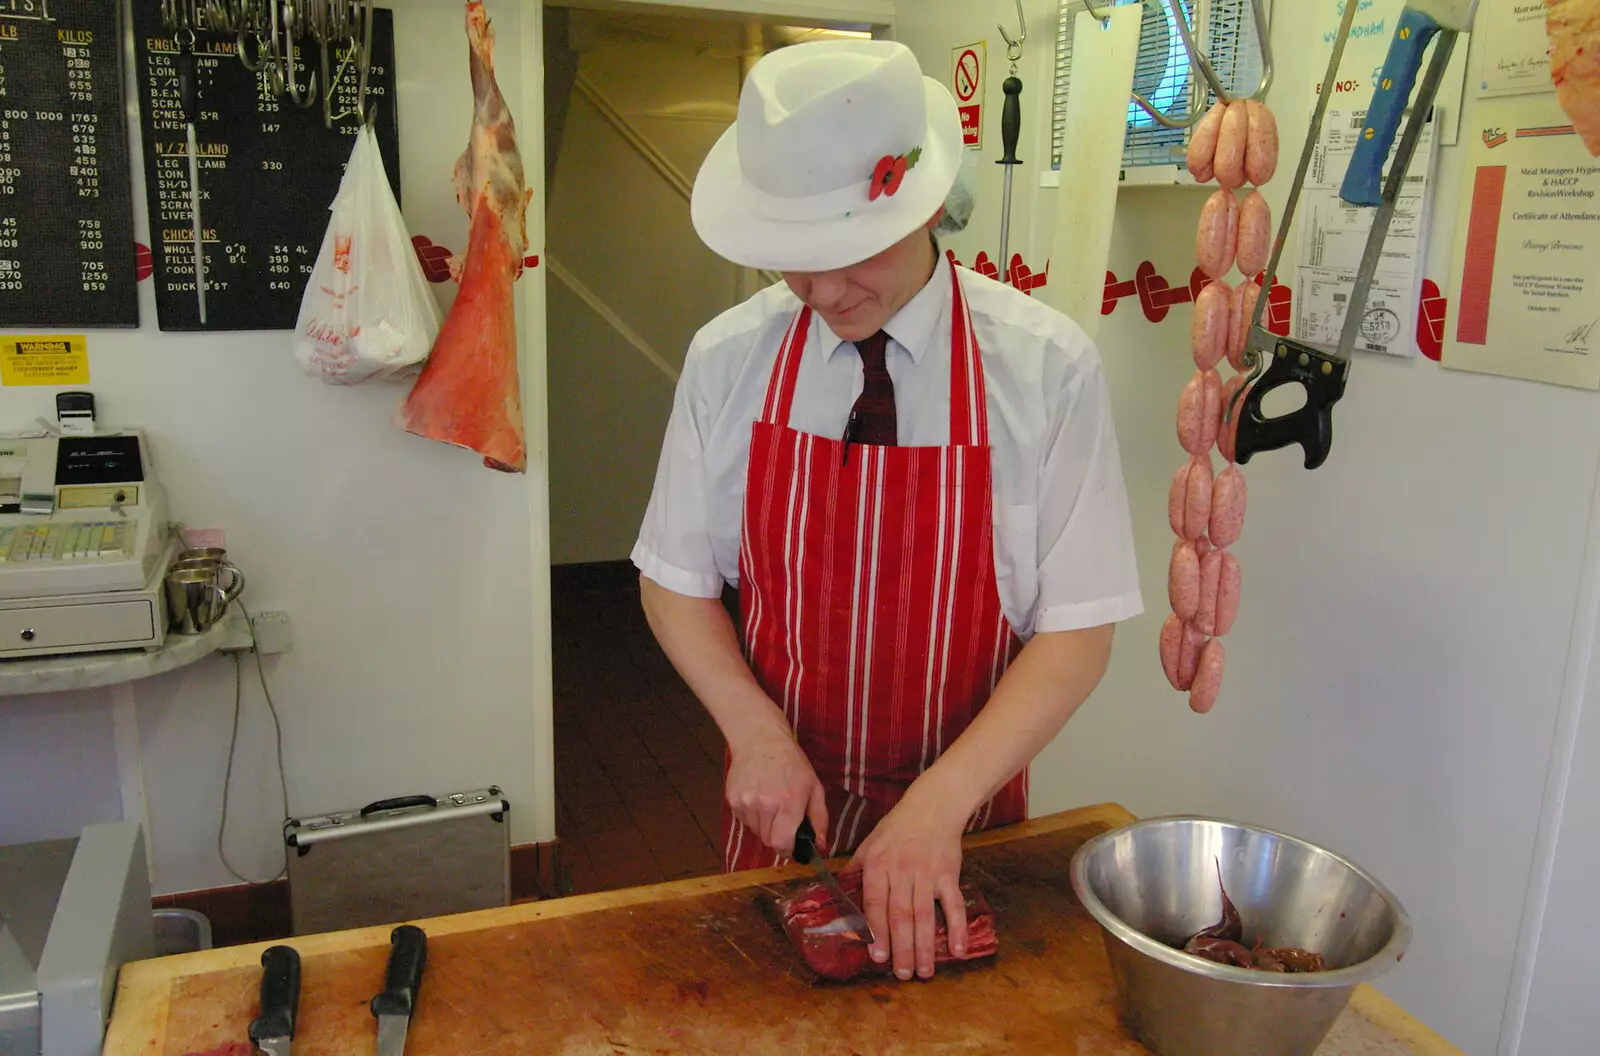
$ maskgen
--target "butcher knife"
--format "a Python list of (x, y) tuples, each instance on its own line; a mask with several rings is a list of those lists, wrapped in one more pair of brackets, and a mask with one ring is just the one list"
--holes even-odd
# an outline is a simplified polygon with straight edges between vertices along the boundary
[(814, 830), (808, 818), (803, 818), (796, 834), (793, 857), (801, 865), (811, 865), (837, 901), (848, 911), (832, 922), (815, 931), (825, 933), (853, 933), (870, 945), (875, 940), (863, 912), (844, 892), (828, 869), (823, 855), (817, 851)]
[(292, 946), (276, 945), (265, 950), (261, 956), (262, 972), (259, 1001), (261, 1014), (248, 1026), (248, 1037), (262, 1056), (289, 1056), (297, 1017), (300, 991), (300, 961), (298, 952)]
[(1376, 207), (1384, 204), (1381, 189), (1382, 168), (1393, 144), (1430, 40), (1442, 31), (1448, 35), (1440, 43), (1451, 46), (1457, 34), (1470, 33), (1478, 0), (1408, 0), (1401, 12), (1341, 189), (1341, 198), (1350, 204)]
[(402, 1056), (410, 1020), (414, 1010), (426, 960), (427, 939), (424, 931), (413, 925), (401, 925), (391, 932), (391, 949), (386, 970), (385, 989), (371, 1000), (370, 1008), (378, 1023), (376, 1056)]

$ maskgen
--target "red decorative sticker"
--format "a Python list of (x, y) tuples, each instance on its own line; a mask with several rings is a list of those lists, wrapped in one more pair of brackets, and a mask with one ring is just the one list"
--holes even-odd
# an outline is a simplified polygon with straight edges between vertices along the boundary
[(433, 244), (426, 236), (416, 235), (411, 238), (425, 277), (431, 283), (442, 283), (450, 280), (450, 273), (448, 263), (451, 253), (449, 249)]
[(1445, 329), (1448, 301), (1435, 281), (1424, 277), (1416, 333), (1417, 341), (1422, 354), (1433, 361), (1440, 361), (1442, 357), (1442, 345)]

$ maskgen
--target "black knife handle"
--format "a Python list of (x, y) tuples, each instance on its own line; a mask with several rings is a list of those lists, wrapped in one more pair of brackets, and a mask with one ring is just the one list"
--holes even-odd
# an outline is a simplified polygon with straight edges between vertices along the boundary
[(385, 990), (372, 999), (371, 1010), (374, 1016), (394, 1015), (409, 1017), (413, 1010), (426, 962), (427, 942), (425, 932), (413, 925), (400, 925), (391, 934), (391, 948), (386, 971)]
[(1003, 165), (1021, 165), (1016, 156), (1016, 151), (1020, 130), (1021, 117), (1020, 110), (1020, 94), (1022, 90), (1022, 82), (1014, 75), (1005, 80), (1002, 87), (1005, 97), (1002, 110), (1003, 157), (996, 163)]
[(814, 830), (808, 817), (803, 817), (795, 835), (793, 859), (801, 865), (808, 865), (817, 854)]
[(260, 988), (260, 1016), (251, 1022), (248, 1029), (248, 1036), (252, 1042), (259, 1043), (266, 1039), (293, 1037), (297, 1016), (300, 991), (300, 958), (296, 949), (283, 945), (276, 945), (264, 951), (261, 958), (263, 971)]

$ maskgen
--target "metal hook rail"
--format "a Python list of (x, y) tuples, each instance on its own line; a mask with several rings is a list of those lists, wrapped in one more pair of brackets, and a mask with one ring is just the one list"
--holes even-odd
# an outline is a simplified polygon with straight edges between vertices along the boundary
[[(321, 95), (324, 125), (331, 128), (334, 121), (357, 114), (370, 122), (374, 113), (365, 104), (371, 62), (374, 0), (161, 0), (162, 22), (172, 32), (227, 34), (233, 37), (239, 61), (249, 71), (263, 76), (269, 93), (280, 100), (286, 94), (295, 105), (309, 110)], [(355, 107), (335, 113), (333, 96), (354, 64), (358, 88)], [(320, 64), (302, 84), (298, 75), (301, 41), (316, 41), (320, 54)], [(336, 73), (330, 77), (329, 50), (343, 46), (345, 51)]]

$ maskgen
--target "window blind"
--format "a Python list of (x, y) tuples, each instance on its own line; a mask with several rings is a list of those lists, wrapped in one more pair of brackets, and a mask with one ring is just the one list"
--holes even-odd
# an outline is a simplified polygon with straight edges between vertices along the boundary
[[(1178, 114), (1187, 113), (1191, 74), (1179, 29), (1173, 25), (1166, 0), (1101, 0), (1092, 4), (1095, 11), (1137, 2), (1143, 7), (1133, 87), (1162, 112)], [(1262, 59), (1248, 0), (1213, 0), (1205, 5), (1207, 26), (1201, 41), (1222, 84), (1252, 87), (1258, 82)], [(1123, 167), (1182, 164), (1189, 129), (1166, 129), (1129, 98)], [(1061, 0), (1054, 77), (1051, 166), (1055, 171), (1061, 168), (1068, 90), (1077, 14), (1084, 9), (1083, 0)], [(1188, 19), (1194, 20), (1195, 0), (1179, 0)], [(1216, 96), (1207, 86), (1202, 107), (1210, 107)]]

